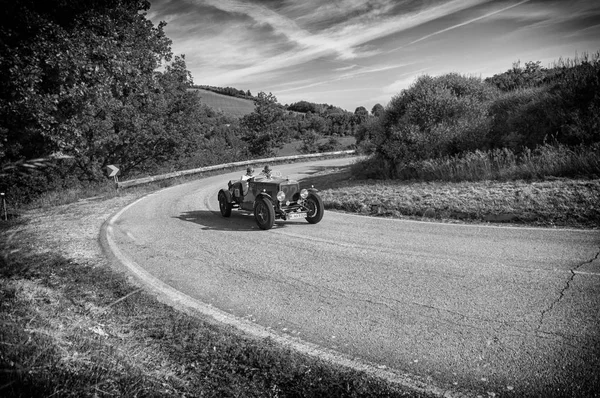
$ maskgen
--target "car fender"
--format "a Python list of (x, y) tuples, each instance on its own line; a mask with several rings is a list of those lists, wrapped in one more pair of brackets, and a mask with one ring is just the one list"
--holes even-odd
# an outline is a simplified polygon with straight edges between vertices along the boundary
[(269, 199), (274, 203), (275, 203), (271, 195), (270, 195), (265, 192), (259, 192), (256, 196), (254, 200), (255, 202), (258, 198), (265, 197)]
[(228, 203), (231, 203), (232, 201), (232, 196), (230, 191), (225, 189), (221, 189), (220, 191), (221, 193), (222, 191), (226, 198)]

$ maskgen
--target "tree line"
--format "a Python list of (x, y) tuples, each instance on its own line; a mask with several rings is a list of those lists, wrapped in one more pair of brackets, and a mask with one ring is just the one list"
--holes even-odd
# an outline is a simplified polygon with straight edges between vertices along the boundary
[(375, 175), (394, 178), (410, 175), (409, 168), (424, 167), (426, 160), (464, 156), (475, 151), (492, 151), (498, 149), (506, 149), (517, 155), (524, 151), (531, 151), (543, 145), (551, 144), (574, 147), (600, 148), (600, 52), (590, 56), (586, 54), (573, 60), (560, 60), (548, 68), (542, 68), (539, 62), (529, 62), (524, 65), (517, 62), (507, 71), (485, 79), (453, 73), (434, 77), (426, 75), (419, 77), (411, 86), (392, 98), (381, 117), (357, 130), (357, 143), (362, 150), (373, 155), (371, 164)]
[(205, 85), (194, 85), (191, 87), (195, 88), (202, 89), (229, 96), (234, 97), (246, 99), (251, 99), (253, 98), (252, 94), (250, 90), (246, 90), (246, 91), (238, 89), (231, 87), (221, 87)]

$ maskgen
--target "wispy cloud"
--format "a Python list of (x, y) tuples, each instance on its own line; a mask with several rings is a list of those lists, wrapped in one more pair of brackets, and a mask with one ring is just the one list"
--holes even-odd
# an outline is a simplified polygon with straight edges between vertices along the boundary
[[(599, 50), (597, 34), (600, 23), (600, 2), (596, 0), (501, 0), (429, 0), (425, 2), (414, 0), (302, 0), (151, 0), (152, 6), (148, 15), (155, 22), (167, 20), (166, 34), (173, 40), (173, 49), (176, 54), (185, 53), (187, 64), (197, 83), (236, 87), (258, 91), (280, 91), (287, 96), (304, 95), (318, 88), (322, 93), (369, 92), (369, 99), (381, 92), (389, 93), (408, 86), (422, 70), (435, 75), (452, 71), (467, 73), (484, 68), (487, 73), (500, 73), (502, 68), (519, 59), (555, 59)], [(335, 98), (346, 102), (359, 100), (348, 95)]]
[(453, 30), (490, 17), (508, 10), (521, 5), (530, 1), (531, 0), (524, 0), (517, 3), (492, 12), (486, 14), (449, 27), (429, 34), (419, 38), (419, 39), (409, 42), (406, 46), (412, 45), (432, 37)]
[(301, 85), (299, 84), (295, 84), (290, 88), (279, 90), (278, 91), (282, 93), (288, 93), (294, 91), (303, 90), (310, 88), (345, 80), (354, 79), (360, 76), (375, 73), (406, 67), (408, 64), (400, 64), (396, 65), (384, 65), (375, 67), (363, 68), (346, 73), (336, 75), (327, 79), (317, 79), (310, 83)]
[[(261, 4), (230, 0), (207, 0), (198, 2), (226, 12), (245, 15), (252, 19), (256, 24), (269, 26), (273, 30), (272, 35), (286, 37), (288, 49), (276, 55), (266, 56), (265, 50), (251, 57), (251, 65), (222, 72), (216, 78), (218, 83), (229, 81), (246, 81), (256, 75), (305, 63), (321, 57), (331, 57), (335, 59), (346, 60), (375, 55), (379, 51), (362, 50), (360, 46), (374, 40), (418, 26), (424, 23), (488, 1), (490, 0), (458, 0), (442, 3), (406, 14), (389, 14), (394, 3), (390, 1), (384, 2), (381, 7), (357, 17), (342, 21), (335, 25), (317, 32), (310, 32), (300, 26), (292, 19)], [(217, 63), (224, 64), (218, 55), (213, 53)], [(231, 62), (230, 56), (226, 56), (226, 62)], [(217, 40), (225, 45), (226, 40)], [(375, 14), (380, 18), (374, 19)], [(334, 12), (329, 10), (330, 16)]]

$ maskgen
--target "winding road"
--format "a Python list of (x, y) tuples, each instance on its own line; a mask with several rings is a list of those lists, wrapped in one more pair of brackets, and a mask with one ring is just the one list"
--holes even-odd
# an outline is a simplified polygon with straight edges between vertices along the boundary
[[(230, 219), (220, 216), (216, 192), (243, 172), (236, 172), (206, 178), (160, 191), (145, 197), (122, 210), (109, 223), (106, 231), (110, 247), (128, 267), (142, 269), (144, 275), (192, 299), (229, 314), (232, 318), (290, 340), (303, 342), (402, 374), (408, 380), (416, 380), (436, 387), (428, 391), (483, 396), (588, 396), (600, 390), (600, 231), (448, 224), (367, 217), (328, 211), (320, 224), (311, 225), (303, 221), (277, 222), (271, 231), (259, 230), (250, 214), (234, 212)], [(351, 159), (332, 159), (274, 167), (289, 177), (307, 182), (315, 172), (350, 163)]]

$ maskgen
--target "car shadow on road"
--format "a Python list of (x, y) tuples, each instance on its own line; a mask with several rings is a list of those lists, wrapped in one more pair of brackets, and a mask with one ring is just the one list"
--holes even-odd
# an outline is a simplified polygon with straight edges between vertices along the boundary
[[(177, 218), (183, 221), (195, 223), (202, 227), (201, 229), (207, 231), (215, 230), (226, 231), (260, 231), (260, 228), (257, 226), (253, 215), (249, 213), (233, 212), (230, 218), (222, 217), (219, 211), (199, 210), (197, 211), (193, 211), (185, 212), (174, 218)], [(281, 221), (276, 221), (272, 229), (286, 228), (286, 224)]]

